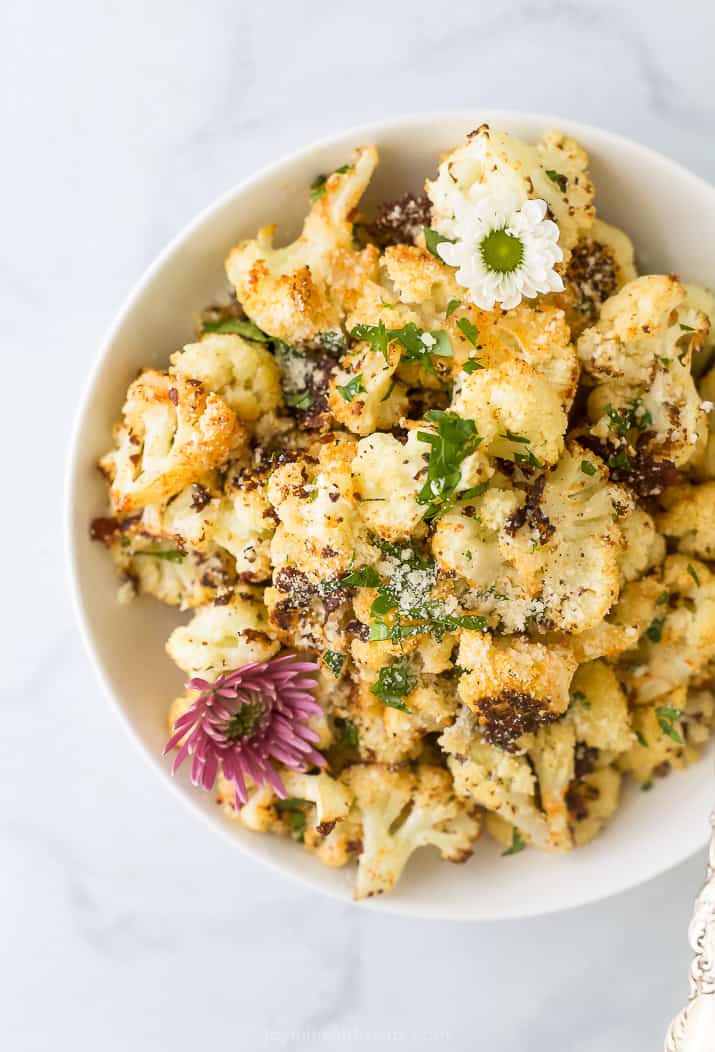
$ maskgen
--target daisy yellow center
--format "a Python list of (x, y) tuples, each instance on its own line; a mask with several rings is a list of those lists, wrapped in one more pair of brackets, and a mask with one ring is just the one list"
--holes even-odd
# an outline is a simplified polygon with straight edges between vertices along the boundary
[(245, 701), (234, 715), (226, 723), (224, 727), (224, 734), (229, 741), (236, 741), (252, 735), (260, 728), (265, 714), (265, 708), (263, 701)]
[(505, 229), (498, 229), (490, 232), (481, 242), (479, 248), (484, 263), (487, 269), (500, 273), (507, 273), (515, 271), (521, 265), (524, 255), (524, 246), (520, 239), (507, 233)]

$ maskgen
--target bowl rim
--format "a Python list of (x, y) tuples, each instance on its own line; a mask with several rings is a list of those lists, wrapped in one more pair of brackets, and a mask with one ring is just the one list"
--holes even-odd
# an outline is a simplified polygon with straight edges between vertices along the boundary
[(418, 908), (395, 895), (356, 902), (333, 885), (327, 886), (306, 872), (297, 871), (266, 855), (259, 845), (233, 837), (229, 823), (216, 822), (176, 780), (167, 776), (155, 754), (129, 720), (119, 696), (110, 683), (92, 637), (92, 625), (81, 594), (79, 563), (79, 540), (73, 524), (73, 510), (79, 483), (80, 441), (84, 421), (109, 352), (129, 313), (155, 276), (204, 224), (233, 200), (287, 166), (307, 158), (313, 153), (361, 138), (366, 142), (428, 123), (463, 121), (467, 124), (478, 114), (488, 123), (527, 121), (558, 129), (578, 140), (582, 137), (627, 151), (633, 150), (699, 191), (715, 195), (715, 186), (679, 162), (642, 143), (600, 127), (549, 113), (473, 106), (468, 108), (428, 110), (355, 125), (327, 134), (270, 161), (218, 195), (181, 227), (140, 275), (115, 312), (96, 350), (73, 416), (64, 473), (63, 545), (71, 602), (85, 653), (107, 700), (129, 738), (153, 772), (186, 808), (248, 857), (309, 889), (338, 901), (385, 913), (431, 920), (449, 920), (458, 923), (509, 920), (561, 912), (605, 900), (656, 879), (695, 855), (707, 842), (708, 831), (704, 825), (701, 844), (681, 850), (666, 866), (656, 864), (601, 891), (581, 883), (582, 892), (572, 894), (564, 905), (550, 904), (531, 911), (526, 904), (497, 914), (459, 916), (438, 906)]

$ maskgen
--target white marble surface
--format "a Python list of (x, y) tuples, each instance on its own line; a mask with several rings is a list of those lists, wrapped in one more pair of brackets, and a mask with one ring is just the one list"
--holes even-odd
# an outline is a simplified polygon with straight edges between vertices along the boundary
[(1, 422), (4, 577), (0, 758), (0, 1043), (10, 1051), (193, 1052), (208, 1047), (301, 1050), (438, 1046), (452, 1050), (646, 1052), (660, 1048), (667, 1021), (686, 995), (686, 926), (705, 857), (696, 858), (637, 891), (573, 913), (525, 922), (463, 927), (386, 918), (327, 902), (244, 859), (183, 811), (144, 765), (99, 694), (75, 630), (65, 585), (60, 512), (66, 442), (74, 407), (101, 334), (129, 287), (169, 237), (214, 196), (259, 165), (311, 139), (344, 126), (400, 112), (479, 104), (549, 111), (610, 127), (665, 151), (715, 180), (715, 77), (712, 59), (715, 9), (709, 0), (594, 2), (564, 0), (503, 3), (364, 0), (359, 4), (228, 0), (128, 0), (100, 3), (5, 0), (0, 17), (4, 159), (0, 173), (5, 211), (0, 249), (5, 384)]

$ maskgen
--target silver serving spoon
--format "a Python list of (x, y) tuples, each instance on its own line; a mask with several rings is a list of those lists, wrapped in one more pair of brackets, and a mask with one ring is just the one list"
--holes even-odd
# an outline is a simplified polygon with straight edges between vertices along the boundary
[(705, 883), (697, 899), (693, 916), (689, 928), (689, 940), (695, 955), (690, 968), (690, 990), (688, 1004), (674, 1019), (669, 1029), (665, 1045), (665, 1052), (715, 1052), (715, 810), (710, 819), (712, 828), (709, 861)]

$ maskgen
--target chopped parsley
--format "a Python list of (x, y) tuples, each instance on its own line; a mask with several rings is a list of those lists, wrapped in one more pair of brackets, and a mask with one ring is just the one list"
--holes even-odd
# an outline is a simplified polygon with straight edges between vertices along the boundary
[(630, 429), (645, 430), (652, 424), (652, 416), (649, 410), (642, 407), (638, 398), (633, 398), (617, 411), (610, 403), (606, 405), (605, 410), (613, 428), (619, 435), (625, 435)]
[(642, 747), (648, 747), (648, 743), (645, 737), (640, 730), (636, 730), (635, 735), (638, 742)]
[(298, 409), (299, 410), (307, 410), (313, 403), (313, 397), (309, 391), (302, 392), (286, 395), (286, 403), (289, 407)]
[(337, 679), (340, 674), (344, 666), (346, 660), (345, 655), (337, 651), (327, 650), (322, 655), (324, 663)]
[(662, 639), (662, 634), (665, 618), (661, 617), (658, 617), (653, 619), (646, 630), (646, 634), (649, 640), (654, 643), (659, 643)]
[(666, 705), (656, 707), (655, 712), (661, 731), (679, 745), (685, 745), (684, 739), (674, 725), (682, 718), (682, 711), (674, 706)]
[(411, 693), (416, 686), (417, 680), (410, 668), (405, 658), (400, 658), (391, 664), (380, 669), (377, 681), (370, 688), (371, 693), (380, 699), (386, 705), (404, 712), (410, 712), (402, 699)]
[(462, 305), (462, 301), (455, 299), (451, 299), (448, 304), (446, 310), (446, 318), (448, 318)]
[(344, 748), (357, 748), (359, 744), (359, 734), (357, 729), (352, 721), (339, 717), (335, 717), (333, 722), (336, 730), (339, 736), (337, 742), (338, 745)]
[(530, 440), (526, 437), (515, 433), (507, 429), (502, 437), (514, 443), (523, 444), (529, 444)]
[(668, 591), (663, 591), (656, 600), (656, 606), (663, 605), (669, 601), (670, 595)]
[(550, 180), (558, 186), (562, 193), (566, 192), (568, 181), (566, 176), (554, 170), (546, 170), (546, 174)]
[(679, 327), (680, 329), (685, 332), (691, 332), (695, 331), (694, 328), (686, 324), (680, 322)]
[(133, 556), (150, 556), (170, 562), (177, 563), (182, 562), (184, 557), (184, 553), (176, 549), (163, 549), (154, 548), (150, 549), (145, 549), (133, 552)]
[(625, 451), (621, 450), (616, 454), (609, 456), (607, 463), (610, 469), (618, 469), (626, 471), (630, 470), (632, 466), (631, 461)]
[(400, 328), (389, 330), (381, 319), (377, 325), (360, 324), (354, 327), (350, 334), (353, 340), (363, 340), (369, 343), (373, 349), (388, 359), (390, 343), (397, 342), (403, 349), (402, 361), (407, 362), (415, 362), (421, 365), (430, 373), (435, 374), (434, 357), (452, 357), (453, 353), (448, 334), (443, 330), (421, 330), (415, 323), (411, 322)]
[(439, 245), (444, 242), (455, 243), (455, 239), (451, 239), (431, 228), (425, 226), (424, 231), (425, 245), (428, 251), (442, 262), (443, 262), (437, 251)]
[(476, 348), (478, 341), (478, 330), (474, 324), (466, 317), (462, 317), (457, 322), (457, 326), (468, 341)]
[(653, 781), (649, 780), (641, 784), (641, 791), (646, 792), (650, 791), (653, 787)]
[(259, 342), (270, 342), (271, 338), (265, 333), (251, 320), (230, 318), (222, 321), (202, 323), (202, 331), (205, 333), (230, 333), (237, 334), (247, 339)]
[(465, 373), (470, 374), (476, 371), (484, 368), (484, 366), (478, 358), (470, 358), (463, 364), (462, 369)]
[(502, 852), (502, 857), (516, 854), (523, 850), (527, 845), (517, 828), (513, 826), (512, 833), (512, 841), (510, 846)]
[(285, 813), (291, 825), (291, 834), (296, 841), (303, 842), (306, 825), (306, 817), (302, 808), (311, 802), (300, 798), (287, 798), (282, 800), (276, 800), (273, 806), (280, 814)]
[(597, 470), (594, 464), (586, 460), (582, 460), (581, 463), (580, 468), (583, 473), (590, 476), (594, 476), (596, 474)]
[(365, 393), (365, 389), (362, 383), (362, 372), (352, 378), (346, 385), (336, 385), (336, 389), (347, 403), (352, 402), (356, 395), (360, 393)]
[(416, 497), (418, 503), (429, 505), (424, 517), (428, 522), (435, 519), (453, 504), (452, 498), (461, 479), (460, 465), (481, 443), (474, 421), (461, 418), (455, 413), (439, 410), (429, 410), (424, 418), (437, 426), (437, 433), (418, 431), (417, 436), (419, 440), (428, 444), (430, 449), (426, 481)]
[(700, 587), (700, 580), (698, 575), (694, 567), (689, 563), (687, 566), (687, 573), (691, 576), (695, 583), (697, 587)]
[[(312, 182), (310, 188), (311, 192), (310, 197), (311, 202), (316, 202), (325, 194), (326, 190), (328, 176), (324, 174), (319, 174)], [(343, 165), (334, 171), (338, 174), (346, 174), (350, 169), (350, 165)]]

